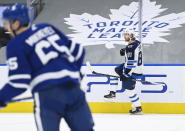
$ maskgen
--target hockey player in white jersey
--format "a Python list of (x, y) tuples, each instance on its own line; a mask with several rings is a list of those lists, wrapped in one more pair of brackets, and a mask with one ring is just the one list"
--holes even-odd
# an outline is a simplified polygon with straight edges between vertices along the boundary
[[(142, 57), (142, 43), (141, 45), (140, 41), (136, 40), (134, 33), (132, 30), (125, 30), (124, 34), (124, 38), (127, 43), (128, 41), (128, 45), (124, 48), (120, 50), (120, 55), (125, 57), (125, 63), (124, 63), (120, 65), (115, 68), (115, 72), (121, 77), (120, 79), (122, 82), (122, 88), (126, 89), (125, 90), (125, 94), (127, 94), (132, 104), (133, 110), (132, 108), (129, 112), (132, 114), (141, 113), (142, 111), (141, 103), (137, 92), (135, 88), (136, 82), (131, 80), (129, 80), (129, 78), (134, 79), (141, 79), (142, 75), (142, 68), (143, 64)], [(115, 85), (111, 85), (111, 89), (108, 95), (106, 95), (103, 97), (109, 99), (111, 98), (115, 98), (116, 96), (116, 89)], [(116, 80), (114, 80), (114, 83), (116, 83)], [(118, 84), (118, 79), (117, 82)]]

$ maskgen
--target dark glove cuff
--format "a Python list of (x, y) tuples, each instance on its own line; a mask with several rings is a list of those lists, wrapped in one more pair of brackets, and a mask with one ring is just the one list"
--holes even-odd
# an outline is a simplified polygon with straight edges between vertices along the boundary
[(120, 76), (120, 81), (124, 81), (128, 79), (123, 75)]
[(120, 55), (123, 56), (125, 55), (125, 49), (121, 49), (120, 51)]

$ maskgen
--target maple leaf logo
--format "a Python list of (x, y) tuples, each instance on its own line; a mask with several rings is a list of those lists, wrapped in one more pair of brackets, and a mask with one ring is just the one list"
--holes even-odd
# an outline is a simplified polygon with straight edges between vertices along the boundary
[[(118, 9), (110, 9), (111, 14), (108, 16), (111, 18), (105, 18), (99, 15), (92, 15), (88, 13), (84, 13), (80, 15), (70, 14), (70, 18), (65, 18), (65, 23), (69, 25), (69, 29), (73, 29), (73, 33), (67, 35), (75, 41), (80, 42), (83, 46), (96, 45), (105, 44), (107, 48), (113, 48), (115, 44), (122, 44), (120, 45), (126, 44), (123, 40), (123, 34), (124, 30), (129, 28), (134, 30), (137, 37), (139, 36), (138, 32), (139, 18), (138, 19), (139, 13), (139, 9), (138, 11), (139, 3), (137, 2), (133, 2), (128, 5), (123, 5)], [(154, 44), (156, 42), (162, 42), (166, 43), (170, 42), (164, 37), (170, 35), (170, 29), (181, 27), (185, 22), (185, 12), (177, 13), (173, 13), (163, 16), (159, 16), (161, 13), (167, 10), (167, 8), (164, 8), (160, 5), (156, 5), (156, 2), (152, 2), (149, 0), (143, 0), (143, 10), (142, 15), (143, 13), (142, 22), (142, 43), (148, 45)]]

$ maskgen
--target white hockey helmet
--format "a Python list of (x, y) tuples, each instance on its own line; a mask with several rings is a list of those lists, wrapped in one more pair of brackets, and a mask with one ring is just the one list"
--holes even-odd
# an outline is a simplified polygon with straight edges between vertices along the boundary
[(130, 34), (135, 35), (135, 31), (132, 29), (125, 29), (124, 32), (124, 34), (127, 34), (132, 35)]

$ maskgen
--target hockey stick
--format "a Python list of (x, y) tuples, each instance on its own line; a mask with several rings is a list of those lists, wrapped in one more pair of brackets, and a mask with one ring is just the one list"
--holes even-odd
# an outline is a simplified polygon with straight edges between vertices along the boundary
[[(86, 62), (87, 67), (91, 70), (92, 73), (98, 75), (102, 75), (111, 77), (120, 78), (120, 76), (113, 75), (101, 73), (94, 71), (89, 61)], [(128, 78), (126, 79), (129, 80), (141, 82), (145, 84), (159, 85), (165, 85), (163, 83), (153, 82), (140, 80), (136, 79)]]
[(24, 98), (14, 99), (8, 102), (7, 104), (12, 103), (19, 102), (27, 100), (33, 99), (33, 97), (26, 97)]

